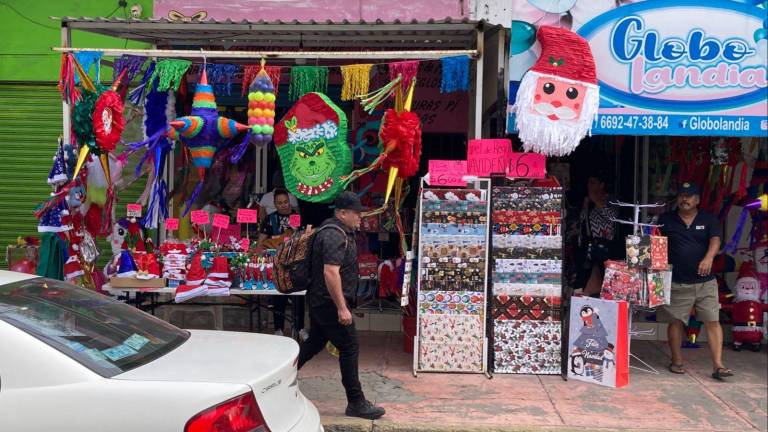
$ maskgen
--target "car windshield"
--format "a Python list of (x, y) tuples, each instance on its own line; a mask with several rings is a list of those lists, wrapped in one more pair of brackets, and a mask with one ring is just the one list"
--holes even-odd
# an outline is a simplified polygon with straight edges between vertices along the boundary
[(0, 319), (24, 331), (67, 355), (93, 371), (105, 377), (111, 377), (146, 364), (164, 355), (179, 346), (189, 337), (189, 333), (134, 308), (92, 291), (63, 282), (42, 278), (36, 278), (0, 286)]

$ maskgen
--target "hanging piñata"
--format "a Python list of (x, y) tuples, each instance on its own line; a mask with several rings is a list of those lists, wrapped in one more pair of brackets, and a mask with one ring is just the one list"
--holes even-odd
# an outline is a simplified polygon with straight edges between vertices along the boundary
[(594, 59), (588, 42), (580, 36), (566, 29), (542, 25), (538, 31), (537, 36), (542, 48), (541, 56), (521, 81), (514, 108), (516, 113), (516, 125), (525, 150), (539, 153), (550, 156), (563, 156), (572, 152), (589, 132), (598, 109), (599, 97)]
[(275, 126), (274, 139), (281, 163), (286, 186), (299, 198), (306, 201), (324, 203), (333, 200), (343, 189), (340, 178), (348, 174), (352, 167), (352, 153), (346, 142), (347, 128), (346, 114), (339, 108), (324, 94), (311, 92), (304, 95), (296, 103)]
[(232, 163), (238, 162), (245, 152), (248, 143), (258, 146), (263, 146), (268, 144), (272, 140), (272, 136), (274, 132), (275, 114), (275, 87), (270, 77), (265, 68), (265, 63), (262, 59), (260, 70), (249, 85), (248, 96), (248, 125), (250, 129), (248, 132), (247, 137), (234, 152), (230, 159)]

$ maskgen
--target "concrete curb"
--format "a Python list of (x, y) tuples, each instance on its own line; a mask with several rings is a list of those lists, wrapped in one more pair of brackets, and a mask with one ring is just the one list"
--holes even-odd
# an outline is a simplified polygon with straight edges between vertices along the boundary
[[(374, 422), (363, 420), (340, 418), (325, 419), (324, 426), (326, 432), (582, 432), (586, 429), (579, 427), (537, 426), (515, 426), (511, 425), (502, 427), (485, 425), (476, 427), (457, 425), (407, 425), (378, 420)], [(600, 432), (648, 432), (648, 429), (634, 429), (592, 428), (589, 430)], [(674, 429), (662, 430), (656, 429), (655, 432), (679, 432)]]

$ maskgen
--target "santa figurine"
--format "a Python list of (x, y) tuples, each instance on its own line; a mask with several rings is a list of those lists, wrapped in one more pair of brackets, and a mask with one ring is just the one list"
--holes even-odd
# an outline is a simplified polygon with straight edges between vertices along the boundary
[(594, 59), (589, 45), (585, 39), (567, 29), (542, 25), (537, 32), (537, 38), (541, 45), (541, 55), (532, 68), (526, 73), (521, 81), (513, 109), (516, 115), (516, 125), (525, 151), (531, 151), (549, 156), (563, 156), (572, 152), (590, 131), (599, 106), (599, 90)]
[(735, 288), (735, 297), (732, 310), (732, 317), (733, 325), (732, 329), (733, 347), (735, 351), (740, 351), (745, 344), (757, 353), (760, 349), (764, 335), (763, 322), (763, 313), (768, 310), (768, 305), (760, 302), (760, 286), (757, 272), (753, 261), (746, 261), (741, 266)]

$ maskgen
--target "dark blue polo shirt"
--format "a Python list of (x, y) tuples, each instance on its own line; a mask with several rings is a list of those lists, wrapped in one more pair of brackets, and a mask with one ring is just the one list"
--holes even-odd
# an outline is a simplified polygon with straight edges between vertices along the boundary
[(712, 274), (703, 277), (698, 275), (698, 266), (708, 251), (710, 239), (714, 237), (722, 237), (722, 228), (720, 223), (714, 215), (705, 212), (699, 211), (690, 226), (686, 226), (676, 211), (663, 214), (659, 219), (662, 233), (668, 237), (669, 249), (669, 261), (673, 268), (673, 281), (677, 283), (691, 284), (708, 282), (716, 277)]

